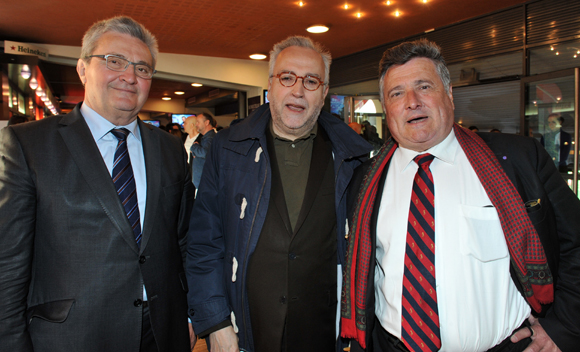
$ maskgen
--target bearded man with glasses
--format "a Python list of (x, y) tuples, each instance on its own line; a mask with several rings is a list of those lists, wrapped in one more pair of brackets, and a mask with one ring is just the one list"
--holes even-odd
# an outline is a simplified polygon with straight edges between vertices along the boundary
[(269, 104), (264, 104), (241, 122), (217, 134), (207, 157), (188, 234), (188, 249), (187, 270), (189, 314), (195, 329), (202, 336), (208, 335), (212, 351), (303, 351), (330, 352), (341, 346), (337, 342), (337, 302), (342, 274), (341, 265), (345, 256), (346, 188), (355, 169), (373, 148), (342, 121), (321, 110), (328, 88), (330, 54), (306, 37), (290, 37), (274, 46), (270, 54)]
[(148, 96), (158, 51), (156, 38), (140, 24), (127, 17), (115, 17), (94, 24), (85, 34), (77, 70), (85, 91), (84, 101), (78, 104), (71, 113), (3, 129), (0, 135), (0, 347), (3, 351), (67, 352), (192, 351), (196, 334), (188, 330), (184, 267), (186, 234), (193, 201), (193, 188), (186, 152), (180, 139), (139, 120), (137, 116)]

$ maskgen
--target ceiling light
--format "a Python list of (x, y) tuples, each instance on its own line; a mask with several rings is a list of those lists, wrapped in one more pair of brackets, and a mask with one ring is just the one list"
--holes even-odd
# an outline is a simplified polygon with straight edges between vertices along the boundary
[(164, 96), (166, 97), (162, 97), (162, 100), (168, 101), (171, 100), (171, 97)]
[(309, 27), (308, 26), (307, 31), (310, 33), (324, 33), (328, 31), (329, 29), (327, 26), (323, 25), (314, 25)]
[(31, 77), (31, 71), (28, 65), (24, 64), (21, 70), (21, 76), (25, 79), (27, 79)]
[(554, 49), (553, 45), (552, 47), (551, 45), (550, 50), (553, 51)]
[(38, 87), (36, 90), (36, 94), (38, 97), (42, 97), (43, 91), (41, 87)]
[(182, 91), (175, 91), (174, 94), (179, 95), (183, 95), (186, 93)]
[(556, 55), (559, 55), (559, 52), (556, 52)]
[(192, 83), (191, 85), (195, 87), (200, 87), (204, 85), (200, 83), (199, 83)]
[(29, 87), (33, 90), (35, 90), (38, 86), (38, 81), (34, 77), (30, 80), (29, 85)]
[(427, 3), (427, 0), (422, 0), (423, 3)]
[(394, 2), (391, 1), (386, 1), (386, 5), (389, 6)]
[(394, 15), (395, 17), (399, 17), (401, 14), (401, 12), (397, 10), (398, 11), (395, 11)]
[(359, 18), (363, 17), (362, 16), (362, 13), (358, 12), (357, 14), (356, 12), (356, 17)]
[(260, 54), (256, 53), (258, 54), (253, 54), (249, 56), (251, 59), (258, 60), (262, 60), (266, 58), (267, 56), (263, 54)]
[(576, 54), (572, 57), (577, 58), (577, 54)]
[(343, 7), (345, 10), (349, 8), (349, 5), (345, 3), (343, 6)]
[(297, 4), (301, 7), (304, 6), (304, 2), (302, 1), (301, 1)]

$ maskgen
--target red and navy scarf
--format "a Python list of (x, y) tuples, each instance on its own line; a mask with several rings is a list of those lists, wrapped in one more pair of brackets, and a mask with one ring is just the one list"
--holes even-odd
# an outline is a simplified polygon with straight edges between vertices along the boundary
[[(524, 203), (519, 194), (500, 165), (494, 154), (481, 138), (471, 131), (454, 124), (454, 129), (456, 137), (491, 201), (497, 211), (509, 250), (510, 258), (522, 287), (524, 296), (533, 310), (539, 313), (542, 304), (553, 302), (553, 282), (544, 251), (537, 233), (527, 214)], [(365, 349), (367, 280), (369, 271), (371, 254), (370, 220), (381, 176), (398, 146), (391, 138), (382, 148), (373, 160), (361, 185), (354, 210), (347, 252), (347, 260), (344, 275), (341, 304), (341, 336), (355, 339)]]

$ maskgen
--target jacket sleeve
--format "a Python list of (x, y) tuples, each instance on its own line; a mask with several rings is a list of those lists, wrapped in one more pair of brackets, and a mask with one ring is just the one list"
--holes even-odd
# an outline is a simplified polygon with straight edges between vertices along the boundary
[(228, 303), (224, 275), (225, 243), (218, 196), (220, 181), (219, 165), (220, 137), (218, 136), (209, 153), (204, 168), (191, 218), (188, 235), (187, 250), (186, 272), (189, 289), (188, 296), (189, 315), (195, 331), (205, 331), (230, 318), (231, 309)]
[(185, 170), (183, 179), (184, 191), (182, 195), (179, 212), (178, 225), (178, 238), (184, 266), (186, 262), (187, 244), (187, 233), (191, 216), (192, 209), (194, 202), (194, 192), (195, 192), (192, 181), (191, 168), (187, 161), (187, 155), (184, 148), (180, 148), (183, 152), (183, 158), (184, 162), (183, 166)]
[[(554, 248), (545, 248), (546, 251), (559, 252), (559, 261), (557, 272), (551, 272), (555, 275), (554, 300), (552, 305), (547, 311), (545, 317), (540, 319), (540, 322), (548, 334), (562, 351), (576, 351), (580, 340), (580, 201), (564, 181), (547, 153), (538, 142), (534, 140), (537, 162), (537, 174), (548, 198), (548, 202), (551, 206), (555, 220), (555, 224), (550, 224), (550, 229), (541, 229), (542, 232), (548, 232), (551, 237), (551, 243), (555, 243)], [(547, 221), (549, 214), (539, 223)], [(557, 235), (557, 239), (552, 238)]]
[(200, 143), (195, 143), (190, 147), (190, 151), (192, 152), (195, 157), (204, 158), (206, 158), (206, 156), (211, 146), (215, 133), (211, 133), (213, 134), (206, 137), (207, 138), (202, 138)]
[(32, 351), (32, 345), (26, 322), (27, 298), (31, 275), (35, 229), (36, 195), (35, 187), (19, 142), (12, 128), (6, 127), (0, 131), (0, 302), (0, 338), (2, 350), (19, 352)]

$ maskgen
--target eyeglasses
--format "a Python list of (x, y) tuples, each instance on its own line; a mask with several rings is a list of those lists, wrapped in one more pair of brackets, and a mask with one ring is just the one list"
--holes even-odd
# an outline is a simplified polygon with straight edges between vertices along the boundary
[(108, 54), (110, 55), (91, 55), (85, 58), (90, 58), (94, 57), (104, 59), (106, 62), (106, 67), (113, 71), (124, 72), (130, 65), (134, 65), (134, 73), (139, 77), (146, 79), (151, 79), (152, 77), (157, 71), (150, 66), (146, 64), (139, 63), (135, 63), (128, 60), (115, 55)]
[(295, 85), (298, 79), (298, 78), (302, 79), (302, 84), (305, 89), (309, 91), (313, 91), (317, 90), (320, 86), (325, 84), (317, 77), (309, 75), (303, 76), (298, 76), (291, 72), (283, 72), (279, 74), (270, 77), (275, 77), (279, 79), (281, 85), (287, 87), (291, 87)]

